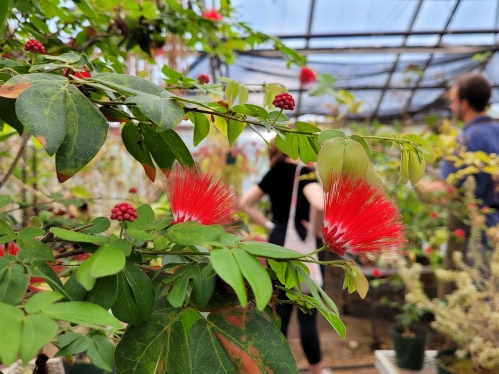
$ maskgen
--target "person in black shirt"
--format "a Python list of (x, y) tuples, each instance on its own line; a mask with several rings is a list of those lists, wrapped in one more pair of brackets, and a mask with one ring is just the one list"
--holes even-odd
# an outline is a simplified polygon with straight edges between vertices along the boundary
[[(278, 245), (284, 246), (296, 169), (301, 161), (295, 161), (280, 151), (275, 145), (274, 141), (271, 141), (271, 148), (269, 152), (271, 167), (270, 171), (265, 175), (261, 182), (252, 186), (243, 197), (241, 203), (242, 210), (246, 212), (255, 223), (265, 227), (270, 231), (269, 242)], [(306, 179), (299, 181), (295, 221), (295, 227), (303, 241), (307, 234), (307, 227), (311, 217), (309, 217), (311, 211), (319, 215), (324, 211), (324, 197), (322, 188), (316, 180)], [(310, 315), (298, 310), (298, 319), (300, 327), (301, 344), (310, 365), (310, 373), (315, 374), (331, 373), (322, 367), (322, 359), (316, 318), (317, 309)], [(293, 308), (291, 304), (276, 305), (276, 311), (281, 319), (281, 332), (286, 336)], [(255, 205), (265, 194), (270, 197), (273, 221), (268, 220)], [(313, 171), (304, 166), (299, 175), (307, 175)], [(284, 292), (279, 293), (279, 299), (287, 299)]]

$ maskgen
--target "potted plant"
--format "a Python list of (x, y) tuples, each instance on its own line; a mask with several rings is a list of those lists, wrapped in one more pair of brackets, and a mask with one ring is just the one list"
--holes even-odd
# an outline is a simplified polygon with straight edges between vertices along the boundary
[[(497, 238), (497, 228), (486, 229), (483, 211), (479, 209), (474, 197), (475, 180), (469, 177), (464, 185), (465, 189), (464, 201), (468, 214), (471, 230), (469, 241), (470, 254), (467, 260), (471, 260), (474, 264), (467, 264), (462, 253), (457, 251), (453, 253), (453, 259), (458, 270), (452, 271), (437, 269), (435, 274), (439, 280), (456, 283), (456, 290), (447, 297), (445, 301), (428, 298), (422, 289), (420, 279), (421, 266), (417, 264), (407, 267), (401, 262), (399, 272), (409, 291), (406, 297), (408, 301), (434, 314), (435, 319), (431, 327), (454, 342), (454, 347), (439, 351), (436, 358), (439, 374), (491, 374), (499, 372), (499, 314), (497, 292), (499, 285), (499, 247), (497, 239), (495, 245), (484, 255), (482, 251), (482, 230), (491, 238)], [(457, 233), (459, 237), (463, 233)]]

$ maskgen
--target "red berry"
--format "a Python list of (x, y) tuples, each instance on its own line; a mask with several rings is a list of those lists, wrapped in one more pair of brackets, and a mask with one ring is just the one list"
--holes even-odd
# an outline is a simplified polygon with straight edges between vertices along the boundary
[(129, 222), (133, 222), (136, 217), (134, 218), (135, 217), (130, 217), (129, 220)]
[(204, 74), (200, 74), (197, 79), (200, 84), (206, 84), (210, 82), (210, 79), (208, 75)]
[(117, 208), (113, 208), (111, 211), (112, 213), (116, 213), (118, 209)]
[(278, 108), (289, 110), (293, 110), (295, 106), (295, 102), (293, 98), (290, 94), (286, 93), (284, 93), (276, 95), (273, 101), (273, 105), (277, 107)]
[(113, 214), (110, 215), (110, 219), (114, 220), (115, 219), (117, 218), (117, 215), (113, 213)]
[(42, 44), (38, 40), (32, 39), (26, 42), (24, 46), (24, 50), (28, 52), (42, 53), (43, 54), (46, 52), (45, 49)]
[(120, 209), (121, 212), (126, 212), (127, 211), (127, 207), (125, 206), (121, 206)]
[(373, 269), (372, 273), (373, 277), (377, 278), (381, 276), (381, 273), (379, 269)]
[(118, 216), (117, 219), (119, 221), (123, 221), (124, 220), (123, 216)]
[(123, 217), (125, 220), (129, 220), (130, 216), (131, 218), (130, 214), (126, 213), (123, 215)]
[(134, 211), (133, 216), (134, 218), (138, 218), (138, 214), (135, 212)]
[(134, 210), (133, 209), (129, 209), (125, 212), (128, 213), (129, 215), (133, 214)]
[(137, 188), (133, 187), (132, 186), (129, 190), (129, 193), (133, 193), (131, 194), (137, 193)]

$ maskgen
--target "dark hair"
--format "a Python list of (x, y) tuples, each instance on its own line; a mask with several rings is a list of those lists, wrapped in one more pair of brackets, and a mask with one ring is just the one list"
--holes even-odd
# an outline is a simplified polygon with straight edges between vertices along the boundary
[(489, 102), (492, 92), (492, 88), (488, 80), (482, 74), (473, 74), (469, 73), (458, 77), (455, 84), (457, 87), (457, 92), (459, 100), (467, 100), (469, 104), (475, 111), (480, 112), (484, 111)]

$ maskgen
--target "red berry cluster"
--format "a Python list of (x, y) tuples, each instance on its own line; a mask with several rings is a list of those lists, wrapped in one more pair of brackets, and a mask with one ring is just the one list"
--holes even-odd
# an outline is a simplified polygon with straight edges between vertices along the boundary
[(210, 82), (210, 79), (208, 75), (204, 74), (200, 74), (197, 79), (200, 84), (206, 84)]
[(276, 95), (272, 103), (275, 107), (283, 109), (292, 110), (295, 108), (295, 102), (292, 96), (288, 93), (284, 93)]
[(35, 39), (30, 39), (25, 43), (24, 48), (25, 51), (30, 52), (45, 54), (46, 52), (44, 47), (42, 44), (42, 43)]
[(131, 204), (124, 202), (115, 205), (115, 207), (111, 210), (112, 214), (110, 215), (110, 219), (114, 220), (115, 219), (119, 221), (126, 221), (133, 222), (138, 216), (136, 210)]

